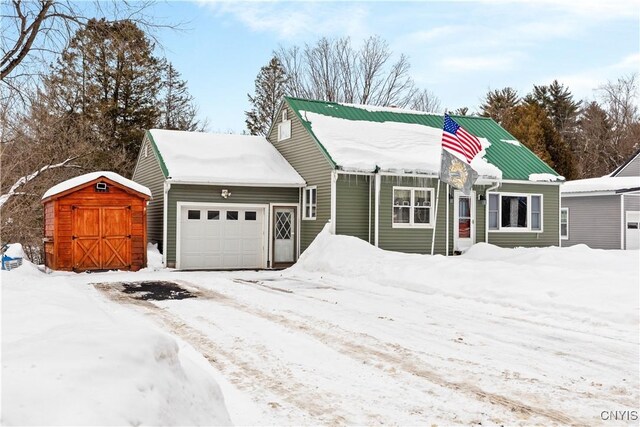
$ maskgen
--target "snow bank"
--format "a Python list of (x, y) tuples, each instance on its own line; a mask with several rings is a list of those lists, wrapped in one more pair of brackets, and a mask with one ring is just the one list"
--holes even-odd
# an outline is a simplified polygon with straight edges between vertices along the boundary
[(151, 197), (151, 191), (146, 187), (113, 172), (105, 171), (98, 171), (78, 176), (62, 182), (48, 189), (42, 197), (44, 199), (63, 192), (99, 178), (104, 177), (110, 180), (118, 183), (124, 186)]
[(164, 268), (163, 263), (163, 255), (159, 252), (157, 244), (148, 243), (147, 248), (147, 268), (154, 271)]
[(384, 286), (398, 287), (421, 293), (447, 295), (454, 298), (471, 298), (479, 300), (499, 301), (506, 306), (542, 311), (552, 307), (568, 313), (588, 313), (600, 322), (621, 322), (635, 325), (639, 322), (638, 310), (640, 273), (638, 251), (610, 251), (591, 249), (583, 245), (569, 247), (527, 248), (506, 249), (483, 243), (474, 245), (464, 255), (452, 257), (406, 254), (381, 250), (355, 237), (332, 235), (325, 229), (301, 256), (298, 262), (291, 270), (327, 273), (346, 277), (368, 280)]
[(565, 179), (563, 176), (550, 174), (548, 173), (537, 173), (535, 174), (530, 174), (528, 178), (529, 181), (538, 182), (551, 182), (562, 181)]
[(11, 243), (13, 244), (9, 244), (7, 250), (3, 254), (11, 258), (27, 258), (22, 246), (20, 243)]
[(264, 137), (243, 135), (203, 133), (152, 129), (150, 132), (173, 181), (233, 184), (283, 185), (304, 185), (305, 181), (274, 147)]
[(561, 187), (561, 191), (563, 194), (570, 193), (613, 191), (635, 189), (640, 189), (640, 177), (614, 177), (604, 176), (604, 177), (585, 179), (565, 182)]
[(206, 361), (198, 360), (172, 337), (126, 307), (107, 302), (93, 287), (73, 282), (73, 278), (81, 276), (70, 273), (43, 274), (32, 264), (26, 262), (22, 268), (8, 274), (2, 273), (2, 418), (1, 425), (230, 425), (230, 420), (219, 388), (205, 368)]
[[(341, 119), (307, 111), (300, 111), (301, 116), (310, 123), (314, 133), (336, 163), (345, 170), (372, 172), (377, 168), (385, 172), (419, 173), (438, 175), (440, 168), (442, 129), (416, 124), (393, 122), (375, 122)], [(471, 165), (482, 177), (501, 178), (502, 172), (483, 158), (484, 151), (490, 144), (486, 138), (479, 138), (484, 150), (478, 154)]]

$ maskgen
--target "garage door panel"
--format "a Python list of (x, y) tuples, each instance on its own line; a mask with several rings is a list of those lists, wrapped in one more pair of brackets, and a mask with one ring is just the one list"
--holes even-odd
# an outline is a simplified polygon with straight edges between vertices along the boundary
[[(180, 225), (180, 268), (187, 269), (220, 269), (243, 268), (264, 268), (264, 251), (266, 251), (266, 238), (264, 231), (265, 208), (260, 208), (191, 206), (182, 208)], [(199, 211), (198, 215), (193, 211)]]

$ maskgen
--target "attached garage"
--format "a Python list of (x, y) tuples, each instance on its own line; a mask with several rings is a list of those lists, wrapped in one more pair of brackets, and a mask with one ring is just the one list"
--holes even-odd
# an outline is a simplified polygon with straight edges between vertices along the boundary
[(146, 134), (133, 176), (133, 180), (153, 189), (153, 199), (149, 206), (149, 218), (150, 242), (157, 242), (162, 252), (164, 265), (184, 270), (254, 269), (287, 267), (296, 262), (300, 245), (300, 193), (306, 182), (274, 147), (264, 137), (175, 131), (151, 129)]
[(138, 270), (146, 266), (146, 206), (151, 194), (148, 189), (115, 173), (109, 172), (96, 172), (77, 177), (61, 183), (48, 190), (43, 196), (44, 214), (44, 235), (45, 265), (53, 270), (81, 271), (104, 270)]

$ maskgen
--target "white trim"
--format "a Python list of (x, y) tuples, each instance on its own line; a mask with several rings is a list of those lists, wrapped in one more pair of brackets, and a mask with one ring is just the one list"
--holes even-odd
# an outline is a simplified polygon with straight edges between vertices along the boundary
[(381, 177), (379, 174), (375, 174), (375, 207), (374, 238), (375, 247), (379, 247), (379, 217), (380, 199), (380, 195)]
[(335, 172), (339, 175), (357, 175), (368, 176), (372, 176), (376, 175), (375, 173), (363, 172), (351, 172), (343, 170), (335, 170)]
[(267, 268), (268, 255), (270, 242), (268, 241), (269, 237), (268, 232), (268, 214), (269, 204), (253, 204), (231, 203), (201, 202), (179, 202), (176, 202), (176, 269), (180, 269), (181, 231), (180, 222), (181, 224), (181, 213), (182, 207), (191, 207), (216, 208), (223, 209), (227, 208), (248, 209), (263, 209), (263, 238), (267, 238), (267, 246), (265, 249), (264, 240), (263, 241), (263, 253), (262, 268)]
[[(336, 187), (337, 183), (338, 175), (335, 169), (331, 171), (330, 206), (331, 230), (332, 234), (336, 234), (336, 220), (337, 198), (337, 189)], [(317, 201), (317, 193), (316, 191), (316, 203)]]
[(624, 204), (624, 194), (621, 194), (620, 197), (621, 225), (621, 232), (620, 236), (621, 248), (623, 250), (625, 249), (626, 229), (626, 218)]
[[(559, 221), (558, 232), (559, 237), (558, 244), (559, 247), (562, 247), (562, 239), (563, 241), (561, 234), (561, 211), (562, 207), (561, 192), (559, 188), (558, 195), (558, 217)], [(567, 236), (569, 232), (569, 228), (568, 223), (569, 219), (568, 212), (567, 213)]]
[(486, 200), (485, 207), (485, 237), (484, 242), (489, 244), (489, 193), (492, 192), (502, 186), (500, 181), (496, 181), (495, 185), (494, 185), (490, 187), (485, 190), (485, 196)]
[[(567, 207), (560, 207), (559, 225), (560, 233), (559, 231), (560, 241), (564, 240), (568, 240), (570, 239), (569, 234), (569, 225), (570, 221), (569, 216), (569, 208)], [(567, 222), (566, 220), (567, 228), (567, 235), (565, 236), (562, 235), (562, 212), (564, 209), (567, 213), (566, 216)]]
[[(435, 208), (434, 207), (434, 189), (430, 187), (419, 187), (397, 186), (392, 186), (391, 210), (392, 228), (410, 228), (431, 229), (435, 227), (435, 214), (433, 209), (437, 208), (437, 195), (435, 201)], [(413, 221), (415, 190), (420, 191), (428, 191), (430, 194), (429, 219), (429, 223), (425, 224), (414, 224)], [(395, 223), (393, 220), (394, 208), (397, 207), (395, 204), (394, 192), (397, 190), (410, 190), (410, 204), (407, 206), (397, 206), (400, 207), (408, 207), (410, 212), (409, 218), (410, 222), (408, 223)]]
[[(476, 215), (476, 205), (477, 201), (476, 192), (472, 190), (469, 195), (465, 195), (462, 191), (454, 190), (454, 194), (453, 201), (454, 205), (453, 224), (453, 247), (454, 251), (462, 251), (467, 249), (476, 243), (476, 225), (475, 221)], [(471, 242), (469, 246), (463, 248), (458, 246), (459, 237), (459, 201), (460, 197), (469, 197), (470, 207), (470, 240)]]
[[(544, 199), (543, 194), (533, 193), (501, 192), (487, 192), (487, 230), (491, 233), (544, 233)], [(502, 227), (501, 223), (502, 213), (501, 195), (513, 197), (527, 197), (527, 227)], [(498, 204), (498, 229), (489, 230), (488, 227), (489, 207), (490, 203), (489, 196), (496, 193), (500, 198)], [(540, 196), (540, 230), (535, 230), (531, 228), (531, 196)]]
[(175, 184), (186, 185), (206, 185), (210, 186), (247, 187), (264, 187), (287, 188), (297, 188), (304, 187), (307, 185), (304, 183), (299, 184), (283, 183), (279, 183), (257, 182), (253, 183), (233, 182), (217, 182), (193, 181), (176, 179), (170, 178), (165, 181)]
[(163, 264), (166, 269), (167, 265), (168, 238), (168, 205), (169, 191), (171, 186), (170, 182), (165, 180), (163, 183), (163, 193), (164, 197), (163, 202), (163, 242), (162, 246), (163, 252)]
[[(306, 186), (306, 187), (302, 188), (302, 209), (303, 211), (302, 216), (302, 220), (308, 221), (310, 220), (314, 221), (317, 219), (318, 207), (318, 196), (317, 185)], [(307, 217), (306, 215), (307, 195), (307, 190), (315, 190), (316, 200), (316, 207), (315, 216), (311, 216)], [(314, 211), (310, 208), (310, 214)], [(314, 207), (311, 204), (310, 207)]]
[(383, 172), (379, 172), (375, 175), (386, 176), (394, 176), (405, 177), (430, 178), (434, 178), (439, 179), (439, 175), (437, 174), (429, 174), (407, 173), (403, 173)]
[[(438, 180), (438, 185), (437, 189), (436, 196), (434, 219), (432, 234), (431, 249), (430, 251), (431, 255), (434, 255), (435, 245), (436, 225), (438, 217), (438, 209), (440, 189), (442, 181)], [(411, 205), (413, 205), (414, 191), (412, 191), (412, 201)], [(413, 220), (413, 215), (410, 215), (410, 219)]]
[(274, 259), (273, 256), (273, 229), (272, 225), (273, 211), (274, 207), (296, 207), (296, 226), (294, 231), (296, 234), (296, 258), (294, 262), (297, 262), (300, 256), (301, 230), (301, 213), (300, 204), (294, 203), (279, 203), (271, 202), (269, 205), (269, 212), (268, 241), (269, 239), (268, 248), (269, 246), (268, 268), (273, 268)]

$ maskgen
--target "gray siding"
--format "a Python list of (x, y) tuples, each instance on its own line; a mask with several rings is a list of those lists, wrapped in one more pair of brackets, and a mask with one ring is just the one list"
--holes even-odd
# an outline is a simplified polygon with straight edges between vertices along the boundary
[(621, 249), (620, 232), (621, 228), (620, 215), (620, 208), (621, 197), (617, 195), (603, 195), (604, 196), (568, 197), (562, 197), (562, 208), (569, 208), (569, 239), (562, 241), (562, 246), (571, 246), (577, 244), (585, 244), (592, 248), (607, 249)]
[[(167, 266), (171, 267), (175, 266), (176, 254), (177, 202), (227, 203), (265, 204), (274, 203), (298, 203), (299, 193), (298, 188), (249, 187), (173, 184), (170, 188), (168, 195), (167, 252)], [(230, 190), (232, 196), (226, 200), (220, 196), (222, 188)]]
[[(502, 247), (532, 247), (559, 246), (559, 185), (514, 184), (505, 183), (493, 192), (504, 193), (541, 194), (543, 201), (542, 211), (543, 219), (543, 232), (514, 232), (488, 231), (489, 243)], [(488, 208), (488, 203), (483, 206), (485, 212), (485, 216)]]
[(282, 109), (278, 114), (270, 133), (268, 139), (305, 180), (308, 186), (317, 186), (317, 218), (313, 220), (301, 220), (301, 251), (305, 250), (324, 226), (330, 218), (331, 211), (330, 207), (331, 199), (331, 172), (333, 167), (322, 150), (302, 124), (294, 112), (285, 102), (282, 108), (287, 109), (287, 116), (292, 123), (291, 138), (278, 142), (278, 125), (282, 120)]
[(636, 177), (640, 177), (640, 153), (634, 157), (632, 161), (625, 166), (622, 170), (615, 175), (619, 177), (630, 177), (634, 176)]
[[(336, 200), (337, 204), (336, 217), (336, 233), (338, 234), (354, 236), (369, 242), (370, 231), (369, 226), (370, 213), (369, 206), (370, 183), (373, 181), (372, 177), (361, 175), (346, 175), (340, 174), (336, 183)], [(373, 220), (373, 211), (371, 211), (372, 216), (370, 220)], [(373, 236), (373, 229), (371, 229), (371, 236)]]
[[(147, 230), (149, 243), (158, 243), (158, 247), (162, 251), (163, 228), (164, 176), (158, 159), (146, 135), (145, 136), (141, 148), (137, 163), (132, 178), (132, 180), (141, 184), (149, 188), (152, 193), (152, 198), (147, 208)], [(147, 156), (145, 156), (145, 146), (147, 151)]]

